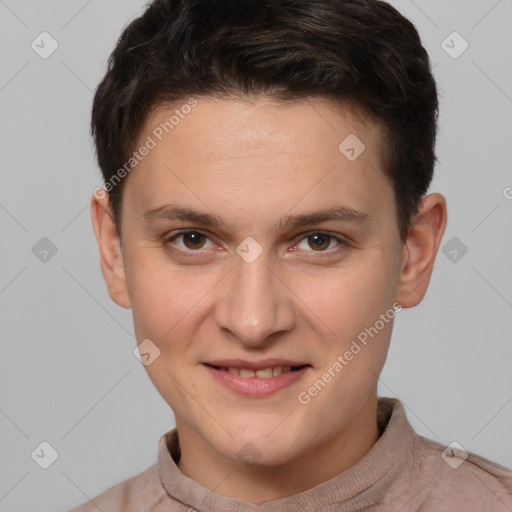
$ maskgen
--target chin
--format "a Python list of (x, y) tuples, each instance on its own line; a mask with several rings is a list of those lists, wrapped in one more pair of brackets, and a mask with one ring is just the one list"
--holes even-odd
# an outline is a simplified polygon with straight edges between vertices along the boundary
[(223, 445), (218, 451), (227, 458), (235, 462), (242, 462), (250, 466), (256, 465), (261, 466), (281, 466), (291, 462), (300, 455), (298, 451), (299, 443), (295, 438), (290, 437), (289, 430), (283, 429), (281, 433), (274, 432), (269, 435), (275, 428), (276, 422), (272, 425), (264, 429), (264, 433), (259, 429), (254, 430), (249, 427), (243, 431), (235, 433), (233, 431), (233, 438), (229, 437), (228, 442)]

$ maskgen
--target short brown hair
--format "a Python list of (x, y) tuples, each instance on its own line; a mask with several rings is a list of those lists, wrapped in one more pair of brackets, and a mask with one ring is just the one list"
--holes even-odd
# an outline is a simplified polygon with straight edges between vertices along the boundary
[[(95, 92), (92, 112), (91, 131), (95, 142), (97, 159), (106, 184), (130, 157), (145, 121), (153, 108), (163, 103), (183, 100), (192, 95), (208, 95), (228, 98), (238, 95), (267, 95), (282, 100), (321, 97), (354, 105), (384, 128), (384, 171), (394, 186), (400, 238), (405, 242), (410, 226), (410, 220), (431, 182), (436, 158), (434, 154), (438, 111), (437, 91), (428, 55), (413, 24), (386, 2), (375, 0), (153, 0), (143, 14), (125, 28), (109, 60), (106, 74)], [(112, 210), (120, 234), (123, 181), (109, 191)]]

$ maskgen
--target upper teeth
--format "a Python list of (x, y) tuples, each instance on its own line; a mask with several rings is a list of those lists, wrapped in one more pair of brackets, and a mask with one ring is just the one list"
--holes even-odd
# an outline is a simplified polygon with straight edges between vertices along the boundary
[(256, 370), (247, 368), (231, 367), (222, 367), (219, 369), (227, 371), (235, 375), (248, 378), (253, 377), (266, 378), (270, 378), (274, 376), (278, 376), (283, 373), (291, 371), (291, 366), (276, 366), (272, 367), (264, 368)]

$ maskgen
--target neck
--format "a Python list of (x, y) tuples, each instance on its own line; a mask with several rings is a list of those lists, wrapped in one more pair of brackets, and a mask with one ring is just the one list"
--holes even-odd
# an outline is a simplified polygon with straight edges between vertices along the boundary
[(218, 494), (255, 503), (282, 498), (308, 490), (335, 477), (361, 460), (379, 438), (379, 431), (377, 423), (377, 397), (375, 395), (368, 398), (349, 423), (333, 436), (326, 439), (320, 444), (311, 449), (289, 463), (278, 466), (255, 466), (249, 467), (226, 458), (213, 449), (204, 439), (181, 423), (176, 421), (179, 435), (181, 454), (178, 466), (182, 473), (205, 487), (213, 490)]

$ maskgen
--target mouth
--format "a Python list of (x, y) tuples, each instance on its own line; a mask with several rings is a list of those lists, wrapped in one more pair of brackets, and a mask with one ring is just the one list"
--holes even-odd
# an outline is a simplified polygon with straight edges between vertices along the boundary
[(292, 385), (302, 379), (313, 367), (309, 364), (269, 364), (268, 362), (257, 364), (228, 362), (221, 364), (203, 363), (203, 367), (206, 369), (216, 382), (222, 384), (226, 388), (235, 393), (254, 398), (261, 397), (261, 398), (269, 396)]
[(239, 376), (243, 378), (251, 378), (255, 377), (260, 378), (267, 379), (278, 376), (284, 373), (297, 371), (312, 366), (307, 364), (299, 365), (277, 365), (256, 369), (248, 367), (238, 366), (221, 366), (205, 363), (205, 365), (219, 371), (228, 372), (233, 375)]

